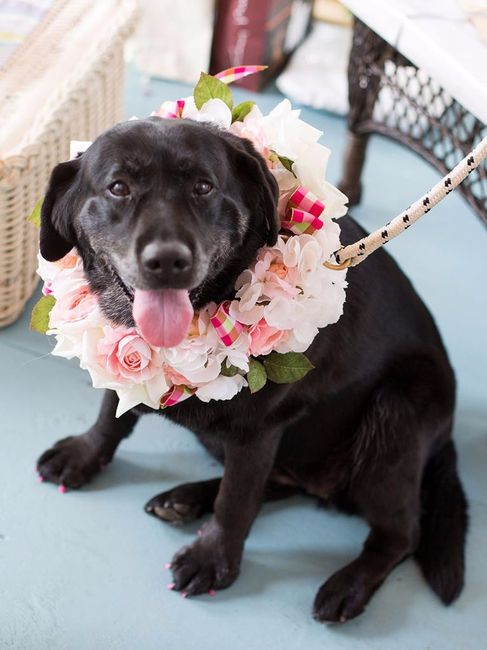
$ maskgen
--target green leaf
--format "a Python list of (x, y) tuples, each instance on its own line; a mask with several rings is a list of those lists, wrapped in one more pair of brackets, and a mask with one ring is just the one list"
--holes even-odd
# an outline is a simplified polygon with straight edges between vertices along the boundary
[(279, 160), (282, 164), (288, 171), (293, 172), (292, 167), (294, 163), (295, 162), (285, 156), (281, 156), (277, 155)]
[(40, 199), (36, 204), (32, 212), (27, 219), (29, 221), (35, 225), (36, 227), (40, 228), (40, 219), (41, 209), (43, 201), (43, 199)]
[(301, 379), (314, 367), (304, 354), (295, 352), (281, 353), (273, 352), (264, 359), (264, 365), (268, 378), (272, 381), (280, 384), (291, 383)]
[(49, 315), (56, 302), (55, 298), (51, 294), (40, 298), (34, 307), (32, 312), (30, 324), (30, 328), (40, 333), (45, 334), (49, 328)]
[(226, 377), (232, 377), (238, 374), (238, 369), (237, 367), (230, 364), (228, 366), (228, 359), (222, 364), (220, 374)]
[(227, 85), (215, 77), (202, 72), (199, 80), (194, 90), (194, 98), (195, 104), (198, 109), (201, 109), (204, 104), (211, 99), (221, 99), (229, 108), (231, 111), (233, 104), (233, 99), (232, 94)]
[(249, 114), (255, 104), (255, 101), (244, 101), (239, 104), (233, 109), (232, 114), (232, 122), (243, 121), (245, 117)]
[(249, 361), (249, 371), (247, 375), (247, 379), (250, 391), (252, 394), (258, 391), (263, 388), (267, 381), (267, 374), (263, 364), (255, 359), (251, 358)]

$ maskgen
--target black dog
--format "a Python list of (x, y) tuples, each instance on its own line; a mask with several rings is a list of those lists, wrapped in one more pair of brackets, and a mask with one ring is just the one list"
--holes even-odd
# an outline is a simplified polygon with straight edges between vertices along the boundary
[[(463, 585), (467, 506), (456, 468), (456, 455), (451, 436), (455, 394), (454, 376), (433, 319), (395, 262), (382, 250), (348, 274), (349, 288), (341, 321), (322, 330), (307, 353), (315, 367), (298, 385), (268, 384), (254, 396), (246, 389), (229, 401), (200, 402), (195, 397), (164, 411), (166, 417), (193, 430), (207, 450), (224, 464), (224, 478), (185, 484), (152, 498), (145, 510), (165, 521), (183, 523), (213, 512), (202, 536), (174, 556), (171, 567), (176, 590), (197, 594), (230, 586), (238, 576), (244, 543), (262, 502), (304, 492), (366, 518), (371, 530), (360, 556), (325, 581), (314, 601), (314, 617), (320, 621), (344, 621), (360, 614), (379, 585), (401, 560), (414, 553), (429, 584), (447, 605), (459, 595)], [(83, 259), (85, 271), (106, 315), (115, 323), (134, 326), (130, 297), (132, 290), (189, 289), (194, 309), (231, 297), (236, 276), (252, 262), (259, 247), (277, 241), (276, 184), (265, 163), (248, 141), (195, 122), (151, 119), (120, 124), (99, 137), (81, 158), (55, 167), (42, 210), (41, 251), (46, 260), (58, 260), (75, 245)], [(107, 390), (97, 422), (86, 434), (61, 440), (39, 458), (38, 469), (44, 479), (76, 489), (90, 480), (112, 457), (120, 441), (130, 434), (145, 406), (115, 419), (116, 395)], [(363, 236), (363, 232), (350, 217), (340, 219), (344, 244)]]

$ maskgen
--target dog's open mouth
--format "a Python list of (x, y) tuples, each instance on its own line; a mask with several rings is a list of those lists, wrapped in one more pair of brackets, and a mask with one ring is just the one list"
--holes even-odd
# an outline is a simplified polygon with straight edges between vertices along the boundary
[(143, 336), (150, 344), (160, 347), (173, 347), (181, 343), (187, 336), (192, 320), (194, 312), (187, 289), (172, 289), (144, 290), (136, 289), (134, 293), (133, 316), (137, 326)]

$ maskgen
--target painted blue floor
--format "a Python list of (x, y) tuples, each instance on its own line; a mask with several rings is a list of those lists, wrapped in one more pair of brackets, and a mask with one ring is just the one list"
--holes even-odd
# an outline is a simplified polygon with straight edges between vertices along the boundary
[[(52, 342), (28, 331), (28, 311), (17, 324), (0, 332), (2, 426), (0, 432), (0, 648), (18, 650), (190, 650), (314, 650), (319, 648), (385, 650), (479, 650), (486, 647), (487, 577), (486, 543), (487, 529), (487, 352), (485, 329), (487, 314), (487, 232), (460, 197), (454, 194), (389, 247), (436, 316), (457, 373), (459, 393), (456, 432), (461, 472), (471, 505), (471, 528), (468, 540), (467, 585), (462, 597), (449, 609), (443, 607), (427, 587), (412, 560), (399, 565), (373, 599), (365, 614), (344, 626), (319, 626), (309, 616), (314, 595), (324, 579), (358, 554), (368, 527), (359, 519), (317, 509), (313, 501), (302, 498), (265, 506), (248, 540), (241, 576), (232, 588), (215, 596), (184, 600), (165, 589), (170, 577), (163, 567), (177, 549), (191, 540), (198, 526), (175, 530), (145, 515), (141, 507), (151, 496), (180, 482), (219, 475), (220, 469), (199, 447), (188, 432), (150, 417), (143, 419), (134, 435), (122, 445), (114, 463), (88, 488), (61, 496), (53, 486), (37, 484), (34, 468), (36, 457), (56, 439), (84, 430), (94, 421), (100, 397), (76, 365), (47, 355)], [(371, 140), (364, 180), (364, 203), (352, 212), (368, 230), (380, 226), (413, 201), (437, 179), (436, 173), (409, 151), (378, 137)], [(151, 95), (143, 95), (132, 72), (127, 87), (126, 116), (148, 114), (160, 101), (187, 93), (174, 83), (152, 82)], [(329, 178), (337, 181), (346, 130), (343, 119), (306, 109), (302, 116), (325, 131), (325, 142), (333, 149)], [(280, 98), (268, 92), (258, 100), (264, 110), (270, 109)]]

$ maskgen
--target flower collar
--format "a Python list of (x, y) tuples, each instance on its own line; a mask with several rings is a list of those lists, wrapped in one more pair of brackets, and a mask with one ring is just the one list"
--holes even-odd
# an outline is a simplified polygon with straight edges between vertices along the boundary
[[(203, 402), (232, 399), (245, 386), (255, 393), (269, 381), (286, 384), (300, 379), (313, 367), (304, 354), (321, 328), (336, 322), (341, 316), (345, 299), (346, 271), (331, 271), (323, 265), (340, 246), (340, 229), (334, 219), (346, 213), (346, 197), (324, 179), (329, 150), (317, 142), (322, 133), (302, 120), (286, 99), (265, 117), (252, 101), (235, 106), (227, 83), (260, 70), (263, 66), (241, 66), (213, 76), (202, 74), (192, 97), (163, 104), (154, 114), (166, 118), (213, 122), (239, 136), (250, 139), (266, 161), (279, 186), (279, 211), (281, 229), (275, 246), (260, 248), (254, 263), (237, 278), (234, 298), (220, 304), (210, 303), (196, 313), (187, 336), (178, 346), (160, 349), (149, 344), (137, 329), (115, 326), (104, 315), (84, 276), (81, 259), (74, 249), (58, 262), (49, 263), (39, 255), (38, 273), (44, 281), (43, 296), (33, 310), (32, 327), (56, 338), (53, 355), (79, 359), (81, 367), (90, 373), (94, 387), (116, 390), (119, 398), (117, 416), (140, 404), (156, 409), (169, 407), (193, 396)], [(124, 284), (114, 269), (117, 281)]]

